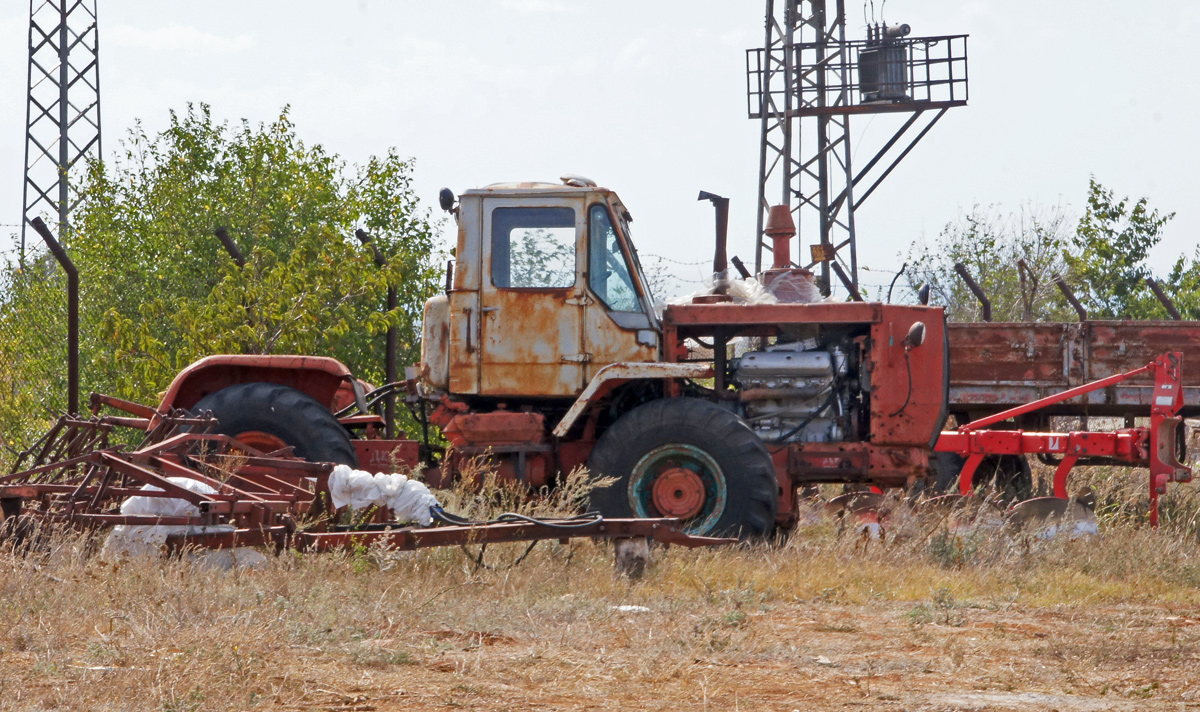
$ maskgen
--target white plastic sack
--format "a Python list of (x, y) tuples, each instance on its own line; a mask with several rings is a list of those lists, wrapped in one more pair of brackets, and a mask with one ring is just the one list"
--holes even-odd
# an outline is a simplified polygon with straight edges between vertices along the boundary
[(691, 304), (695, 297), (712, 295), (717, 293), (717, 284), (723, 285), (725, 295), (730, 296), (732, 303), (747, 304), (776, 304), (779, 300), (755, 278), (729, 278), (727, 272), (714, 274), (704, 280), (702, 288), (689, 294), (670, 298), (663, 304), (655, 306), (661, 317), (662, 306), (671, 305), (682, 305)]
[[(119, 525), (114, 527), (106, 539), (102, 552), (104, 557), (135, 556), (159, 556), (169, 534), (181, 532), (196, 534), (232, 531), (236, 528), (231, 525), (197, 526), (178, 525)], [(188, 501), (176, 498), (135, 496), (125, 499), (120, 508), (121, 514), (169, 517), (185, 517), (199, 514), (199, 509)], [(188, 557), (216, 568), (228, 569), (237, 566), (253, 566), (266, 562), (266, 557), (248, 546), (226, 550), (194, 552)], [(203, 482), (184, 477), (167, 477), (168, 481), (187, 490), (203, 494), (213, 494), (217, 491)], [(159, 492), (163, 489), (147, 484), (141, 490)]]
[(729, 280), (727, 295), (732, 297), (735, 303), (757, 304), (771, 304), (779, 301), (773, 293), (765, 288), (756, 278), (751, 278)]
[(399, 522), (416, 522), (422, 526), (429, 526), (432, 522), (431, 507), (437, 506), (438, 502), (425, 484), (400, 474), (372, 474), (362, 470), (356, 470), (344, 465), (337, 465), (332, 471), (329, 478), (329, 492), (334, 507), (339, 509), (347, 504), (355, 509), (364, 509), (374, 506), (388, 507)]
[(330, 495), (336, 510), (348, 505), (356, 509), (365, 509), (377, 503), (381, 498), (375, 483), (374, 476), (365, 471), (353, 469), (346, 465), (337, 465), (330, 474), (328, 483)]
[(780, 302), (789, 303), (812, 303), (822, 301), (823, 298), (812, 275), (795, 270), (777, 276), (764, 288)]
[[(183, 499), (135, 496), (125, 500), (120, 507), (121, 513), (127, 515), (145, 515), (171, 517), (193, 516), (200, 513), (197, 507)], [(178, 477), (166, 477), (167, 481), (184, 489), (204, 495), (215, 494), (216, 490), (202, 482), (188, 478)], [(152, 485), (142, 486), (142, 491), (161, 493), (162, 489)]]

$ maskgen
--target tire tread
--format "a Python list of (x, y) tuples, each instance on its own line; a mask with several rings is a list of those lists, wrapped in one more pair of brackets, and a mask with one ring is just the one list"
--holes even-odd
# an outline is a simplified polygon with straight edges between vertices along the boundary
[[(742, 537), (765, 536), (773, 530), (778, 502), (776, 477), (773, 464), (764, 444), (737, 415), (710, 402), (692, 398), (660, 399), (638, 407), (622, 416), (601, 438), (589, 459), (589, 467), (595, 476), (611, 475), (618, 478), (618, 483), (606, 490), (599, 490), (593, 494), (593, 503), (609, 516), (632, 516), (632, 509), (623, 490), (633, 464), (644, 452), (677, 439), (687, 441), (689, 435), (711, 455), (728, 461), (722, 468), (727, 479), (727, 509), (712, 533), (732, 533)], [(718, 457), (709, 449), (717, 442), (724, 453)], [(641, 440), (649, 440), (649, 446), (640, 445)], [(730, 468), (727, 463), (736, 463), (736, 467)], [(638, 453), (630, 454), (635, 447)]]
[[(248, 429), (257, 429), (269, 432), (296, 448), (297, 455), (313, 461), (327, 461), (358, 466), (356, 452), (348, 434), (330, 411), (310, 396), (298, 390), (275, 383), (263, 382), (251, 382), (232, 385), (205, 396), (192, 408), (194, 412), (211, 411), (218, 419), (217, 432), (233, 435)], [(256, 423), (264, 427), (240, 427), (241, 422)]]

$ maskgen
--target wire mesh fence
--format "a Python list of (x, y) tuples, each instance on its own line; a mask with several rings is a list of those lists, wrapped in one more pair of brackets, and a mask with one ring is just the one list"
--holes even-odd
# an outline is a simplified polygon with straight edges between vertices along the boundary
[(32, 443), (67, 408), (67, 306), (66, 277), (57, 263), (46, 249), (27, 249), (23, 255), (16, 250), (0, 252), (0, 436), (3, 440), (3, 453), (0, 457), (0, 464), (6, 464), (14, 454)]

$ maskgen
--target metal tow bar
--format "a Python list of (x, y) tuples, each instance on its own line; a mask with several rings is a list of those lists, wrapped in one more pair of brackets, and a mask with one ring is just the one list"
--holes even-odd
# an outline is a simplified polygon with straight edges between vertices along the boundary
[(243, 546), (272, 546), (317, 552), (352, 549), (362, 546), (380, 545), (399, 551), (448, 546), (588, 538), (614, 539), (645, 538), (664, 544), (693, 548), (737, 543), (738, 539), (696, 536), (684, 533), (678, 519), (610, 519), (597, 517), (582, 522), (576, 519), (533, 519), (517, 522), (493, 522), (470, 526), (406, 527), (382, 530), (318, 532), (289, 531), (284, 527), (250, 529), (198, 534), (176, 533), (167, 537), (167, 551), (178, 551), (188, 548), (222, 549)]

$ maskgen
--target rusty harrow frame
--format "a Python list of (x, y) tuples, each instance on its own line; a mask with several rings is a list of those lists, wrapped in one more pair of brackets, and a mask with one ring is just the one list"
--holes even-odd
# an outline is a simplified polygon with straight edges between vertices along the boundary
[[(608, 539), (647, 538), (665, 544), (695, 547), (734, 543), (735, 539), (691, 536), (673, 519), (608, 519), (596, 516), (411, 527), (392, 520), (386, 508), (375, 511), (366, 524), (339, 524), (329, 496), (328, 479), (334, 464), (309, 462), (296, 457), (291, 448), (265, 453), (213, 431), (215, 418), (178, 411), (163, 414), (149, 407), (94, 393), (91, 400), (94, 413), (104, 404), (142, 417), (95, 415), (89, 418), (65, 415), (34, 446), (19, 455), (11, 473), (0, 477), (0, 536), (18, 540), (39, 525), (64, 526), (83, 531), (119, 525), (134, 526), (174, 525), (196, 528), (169, 534), (164, 548), (168, 551), (256, 546), (313, 551), (344, 550), (379, 544), (398, 550), (469, 544), (568, 539), (582, 537)], [(120, 503), (133, 496), (178, 499), (192, 504), (196, 513), (190, 517), (122, 514)], [(145, 431), (140, 443), (131, 449), (109, 443), (114, 429), (119, 427)], [(183, 477), (208, 485), (215, 493), (203, 495), (172, 482), (171, 477)], [(233, 530), (211, 531), (213, 525), (232, 525)]]

